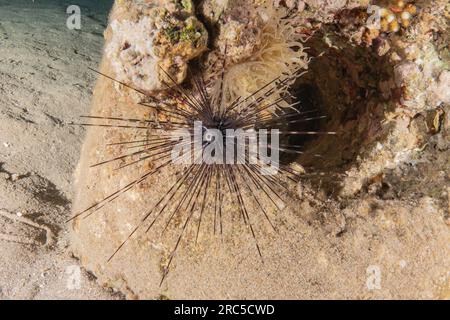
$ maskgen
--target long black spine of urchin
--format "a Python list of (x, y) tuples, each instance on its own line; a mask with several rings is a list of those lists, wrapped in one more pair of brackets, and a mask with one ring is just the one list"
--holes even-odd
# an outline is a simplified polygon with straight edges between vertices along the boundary
[[(290, 112), (269, 112), (275, 108), (279, 108), (280, 103), (286, 104), (286, 96), (280, 93), (288, 91), (291, 80), (301, 75), (300, 67), (290, 74), (277, 77), (248, 96), (238, 98), (224, 109), (212, 105), (207, 86), (201, 76), (192, 76), (193, 90), (188, 90), (177, 84), (167, 72), (162, 70), (171, 83), (166, 85), (168, 89), (166, 95), (177, 103), (172, 104), (115, 79), (98, 71), (93, 71), (142, 95), (145, 100), (136, 105), (151, 108), (176, 120), (141, 119), (118, 117), (86, 116), (81, 117), (98, 123), (80, 123), (81, 125), (113, 128), (117, 130), (138, 129), (147, 132), (146, 138), (129, 141), (120, 141), (108, 144), (108, 147), (125, 146), (129, 149), (139, 149), (92, 165), (94, 167), (111, 164), (120, 161), (125, 161), (117, 169), (139, 164), (147, 160), (159, 164), (136, 179), (80, 212), (75, 214), (69, 221), (79, 218), (85, 219), (125, 193), (171, 165), (170, 154), (177, 141), (173, 141), (171, 132), (181, 128), (189, 128), (197, 121), (201, 121), (212, 127), (216, 126), (221, 129), (271, 128), (292, 123), (299, 123), (324, 118), (313, 110), (303, 112), (297, 108), (300, 102), (288, 103), (287, 107), (294, 110)], [(193, 163), (187, 166), (175, 182), (153, 207), (145, 213), (139, 222), (107, 260), (111, 261), (124, 246), (144, 225), (148, 224), (144, 232), (149, 232), (155, 224), (166, 212), (169, 216), (162, 231), (165, 231), (179, 212), (186, 212), (186, 217), (176, 243), (171, 253), (161, 281), (164, 281), (187, 227), (195, 212), (200, 211), (195, 240), (197, 242), (208, 200), (212, 197), (214, 213), (213, 233), (218, 229), (221, 235), (223, 231), (223, 219), (222, 205), (226, 194), (236, 204), (242, 219), (254, 240), (258, 254), (262, 259), (262, 253), (257, 238), (252, 215), (248, 210), (248, 202), (253, 202), (261, 211), (273, 230), (277, 230), (270, 218), (262, 197), (266, 197), (273, 210), (281, 209), (282, 195), (289, 194), (289, 188), (284, 184), (285, 179), (296, 182), (301, 176), (287, 165), (279, 163), (279, 174), (275, 176), (268, 176), (261, 174), (261, 165), (247, 163), (249, 158), (245, 154), (241, 165)], [(281, 130), (280, 135), (334, 134), (331, 132), (325, 132)], [(298, 147), (285, 144), (274, 150), (284, 152), (303, 153)], [(202, 153), (210, 143), (206, 142), (202, 144)], [(240, 185), (239, 181), (243, 181), (245, 188)], [(159, 130), (165, 133), (153, 132)]]

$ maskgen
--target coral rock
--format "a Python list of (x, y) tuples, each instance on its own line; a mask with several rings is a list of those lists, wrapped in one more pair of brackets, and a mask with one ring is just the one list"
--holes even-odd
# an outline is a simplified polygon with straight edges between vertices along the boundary
[(190, 15), (193, 11), (191, 1), (183, 1), (184, 5), (177, 9), (172, 2), (165, 1), (165, 6), (157, 5), (133, 4), (129, 11), (125, 14), (126, 18), (121, 16), (111, 22), (110, 28), (111, 34), (111, 40), (106, 48), (106, 53), (111, 61), (115, 74), (115, 78), (142, 90), (149, 92), (166, 89), (166, 83), (173, 82), (167, 77), (166, 73), (179, 84), (186, 78), (188, 62), (199, 55), (206, 49), (208, 36), (207, 32), (202, 23), (198, 21), (196, 17)]

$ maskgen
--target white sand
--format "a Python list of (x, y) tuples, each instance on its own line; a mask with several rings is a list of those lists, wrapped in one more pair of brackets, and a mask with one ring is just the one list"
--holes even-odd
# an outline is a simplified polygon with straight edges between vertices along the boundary
[(81, 298), (85, 299), (114, 298), (108, 291), (101, 288), (82, 270), (79, 284), (77, 278), (77, 261), (71, 257), (68, 248), (66, 221), (70, 215), (72, 173), (79, 156), (79, 151), (84, 134), (84, 128), (67, 125), (79, 116), (88, 113), (93, 81), (96, 77), (86, 67), (96, 67), (100, 59), (103, 42), (102, 34), (110, 1), (99, 1), (99, 7), (95, 8), (92, 1), (76, 1), (82, 5), (82, 30), (70, 31), (66, 26), (68, 1), (8, 1), (0, 0), (0, 7), (0, 299), (70, 299)]

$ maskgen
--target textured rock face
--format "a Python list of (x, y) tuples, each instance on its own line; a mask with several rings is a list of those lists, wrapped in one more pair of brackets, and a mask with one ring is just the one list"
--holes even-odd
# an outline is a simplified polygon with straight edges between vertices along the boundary
[[(440, 90), (448, 81), (448, 62), (441, 58), (446, 54), (433, 44), (428, 32), (440, 23), (442, 1), (434, 1), (423, 8), (410, 32), (421, 31), (411, 43), (399, 34), (376, 40), (389, 42), (389, 48), (380, 59), (375, 48), (366, 48), (362, 40), (363, 33), (342, 34), (339, 41), (322, 34), (320, 45), (313, 41), (318, 63), (310, 67), (310, 76), (304, 79), (309, 88), (314, 84), (323, 98), (323, 103), (332, 117), (325, 128), (340, 131), (339, 141), (319, 140), (306, 146), (318, 152), (325, 152), (324, 159), (311, 161), (327, 172), (318, 179), (307, 179), (299, 186), (284, 210), (275, 217), (278, 234), (266, 229), (260, 240), (264, 264), (260, 260), (245, 226), (232, 214), (234, 208), (228, 208), (223, 239), (207, 227), (195, 245), (195, 229), (189, 229), (165, 282), (160, 286), (161, 277), (176, 238), (172, 229), (161, 235), (162, 228), (135, 234), (109, 263), (110, 257), (173, 181), (167, 170), (147, 180), (86, 218), (77, 219), (73, 222), (72, 247), (84, 266), (98, 277), (99, 282), (127, 293), (130, 298), (154, 299), (161, 298), (247, 298), (448, 298), (449, 242), (450, 238), (446, 182), (448, 154), (448, 96)], [(74, 214), (81, 211), (142, 175), (152, 164), (115, 170), (114, 166), (89, 167), (93, 164), (118, 156), (117, 150), (105, 148), (105, 144), (139, 139), (139, 131), (91, 128), (86, 139), (76, 174), (76, 199), (74, 203)], [(149, 110), (129, 103), (108, 79), (99, 78), (94, 94), (92, 114), (108, 117), (143, 118), (148, 116)], [(305, 8), (308, 19), (313, 16), (318, 20), (309, 27), (320, 30), (320, 21), (329, 22), (333, 9), (322, 11), (323, 16)], [(109, 75), (114, 68), (112, 59), (106, 54), (100, 70)], [(306, 1), (308, 5), (328, 8), (330, 1)], [(117, 5), (112, 14), (112, 21), (124, 9)], [(415, 54), (410, 53), (415, 42), (420, 43)], [(428, 86), (420, 81), (421, 76), (432, 84)], [(111, 33), (107, 33), (107, 47), (111, 40)], [(338, 10), (347, 9), (343, 1)], [(431, 8), (439, 8), (433, 16)], [(357, 7), (354, 0), (350, 9)]]
[(187, 65), (190, 60), (200, 55), (206, 48), (208, 35), (202, 23), (198, 21), (196, 17), (192, 15), (194, 8), (192, 2), (187, 0), (181, 2), (179, 6), (170, 1), (166, 1), (164, 6), (151, 2), (135, 3), (131, 1), (126, 1), (119, 5), (115, 15), (111, 17), (111, 22), (109, 30), (110, 40), (106, 48), (105, 53), (110, 60), (117, 80), (131, 84), (135, 87), (147, 92), (151, 92), (165, 89), (171, 82), (166, 73), (179, 84), (185, 79), (187, 71)]

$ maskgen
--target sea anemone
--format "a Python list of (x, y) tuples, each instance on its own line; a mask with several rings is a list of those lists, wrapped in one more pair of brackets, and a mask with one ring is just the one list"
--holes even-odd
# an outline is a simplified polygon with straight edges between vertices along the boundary
[[(236, 22), (237, 18), (231, 13), (222, 27), (221, 34), (219, 38), (218, 45), (222, 52), (224, 57), (225, 70), (223, 75), (219, 76), (220, 72), (216, 71), (215, 75), (218, 80), (215, 85), (213, 96), (215, 103), (219, 103), (223, 106), (232, 103), (236, 98), (249, 96), (253, 92), (265, 85), (270, 81), (299, 68), (307, 69), (308, 61), (307, 55), (304, 51), (302, 35), (296, 32), (293, 19), (289, 17), (285, 8), (275, 8), (272, 4), (266, 3), (255, 8), (256, 17), (252, 23), (256, 24), (255, 29), (259, 32), (253, 32), (253, 49), (249, 45), (249, 29), (240, 28), (241, 24), (249, 25), (245, 18), (242, 23)], [(247, 53), (248, 57), (241, 61), (243, 52)], [(243, 46), (245, 50), (236, 50), (239, 45)], [(230, 28), (235, 30), (231, 32)]]

